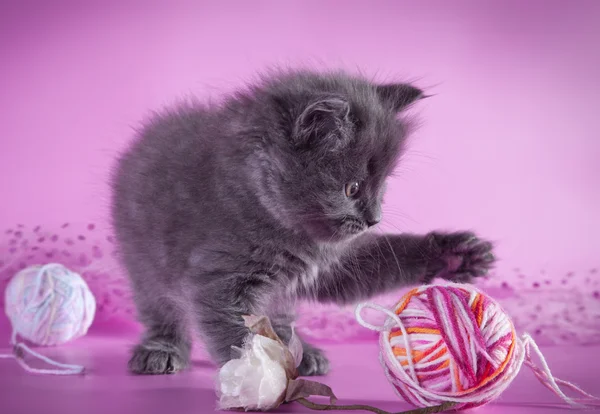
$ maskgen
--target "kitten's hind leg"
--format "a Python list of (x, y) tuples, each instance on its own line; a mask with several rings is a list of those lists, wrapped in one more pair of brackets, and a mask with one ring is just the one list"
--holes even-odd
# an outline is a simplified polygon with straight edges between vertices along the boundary
[(330, 369), (330, 363), (323, 350), (312, 345), (301, 339), (303, 346), (303, 357), (301, 363), (298, 368), (298, 372), (300, 376), (319, 376), (326, 375)]
[(185, 316), (183, 309), (176, 301), (164, 298), (153, 298), (149, 300), (138, 301), (138, 310), (141, 322), (145, 325), (146, 331), (142, 341), (134, 348), (128, 366), (131, 373), (146, 375), (175, 373), (185, 368), (190, 363), (191, 339), (184, 322)]
[[(303, 358), (298, 368), (299, 374), (301, 376), (318, 376), (325, 375), (329, 372), (330, 364), (328, 359), (323, 351), (307, 342), (300, 336), (296, 332), (303, 346)], [(272, 322), (274, 329), (280, 338), (287, 344), (289, 343), (292, 333), (291, 324), (293, 321), (293, 317), (285, 317), (277, 316), (272, 318)]]

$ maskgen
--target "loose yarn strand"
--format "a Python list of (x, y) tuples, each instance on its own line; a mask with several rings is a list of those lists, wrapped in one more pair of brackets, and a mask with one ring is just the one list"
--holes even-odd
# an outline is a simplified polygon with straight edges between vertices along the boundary
[[(600, 398), (594, 396), (586, 392), (577, 386), (569, 382), (555, 378), (552, 374), (546, 360), (538, 346), (530, 335), (524, 334), (521, 341), (524, 349), (525, 355), (524, 363), (531, 369), (542, 384), (551, 390), (560, 398), (567, 403), (575, 407), (585, 408), (586, 403), (600, 401)], [(567, 396), (559, 386), (562, 385), (585, 397), (586, 398), (572, 398)], [(531, 349), (535, 353), (540, 361), (542, 368), (538, 367), (533, 361), (531, 357)]]
[[(397, 315), (388, 309), (380, 305), (373, 303), (362, 303), (357, 306), (355, 314), (358, 323), (362, 326), (373, 331), (382, 332), (388, 329), (388, 322), (381, 326), (379, 325), (374, 325), (368, 322), (362, 317), (362, 313), (363, 309), (368, 308), (379, 311), (385, 314), (394, 321), (397, 317)], [(398, 322), (401, 326), (402, 324), (399, 320), (395, 322)]]
[[(24, 343), (17, 340), (17, 333), (14, 329), (11, 338), (11, 343), (13, 346), (13, 354), (0, 354), (0, 358), (7, 359), (11, 358), (16, 360), (19, 365), (24, 368), (27, 372), (41, 374), (64, 375), (76, 375), (84, 372), (84, 366), (62, 363), (56, 361), (33, 350)], [(33, 368), (25, 361), (24, 356), (25, 353), (52, 366), (59, 368), (57, 369), (45, 369)]]

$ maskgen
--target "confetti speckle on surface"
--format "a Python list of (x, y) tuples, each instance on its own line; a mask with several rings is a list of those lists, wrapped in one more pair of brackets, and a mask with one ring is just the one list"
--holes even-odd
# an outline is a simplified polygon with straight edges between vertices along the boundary
[[(542, 269), (526, 269), (521, 266), (507, 266), (505, 271), (498, 268), (489, 279), (481, 281), (477, 286), (499, 301), (515, 322), (519, 331), (530, 332), (540, 344), (579, 344), (600, 343), (600, 283), (597, 265), (555, 273), (546, 266)], [(98, 320), (116, 318), (132, 319), (135, 312), (128, 283), (117, 261), (117, 252), (113, 235), (94, 223), (65, 223), (56, 227), (36, 225), (6, 228), (0, 235), (0, 289), (4, 288), (12, 276), (20, 269), (33, 264), (45, 263), (51, 260), (59, 262), (83, 275), (98, 300), (99, 311), (97, 316)], [(340, 308), (333, 305), (301, 305), (298, 323), (299, 330), (307, 337), (327, 341), (334, 337), (339, 341), (373, 338), (355, 323), (352, 307)], [(393, 306), (400, 292), (395, 292), (373, 299), (383, 306)], [(5, 299), (0, 295), (0, 307)]]

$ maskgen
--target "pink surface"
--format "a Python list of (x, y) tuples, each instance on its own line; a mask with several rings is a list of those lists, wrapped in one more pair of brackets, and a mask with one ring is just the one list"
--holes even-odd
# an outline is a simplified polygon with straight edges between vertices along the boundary
[[(179, 414), (200, 414), (214, 411), (216, 402), (214, 383), (215, 368), (203, 358), (201, 351), (196, 353), (192, 370), (172, 376), (135, 377), (125, 373), (129, 349), (137, 338), (137, 327), (123, 325), (118, 327), (113, 325), (108, 328), (98, 326), (88, 336), (62, 347), (41, 349), (45, 354), (54, 356), (61, 361), (85, 365), (88, 373), (82, 377), (41, 376), (25, 373), (13, 360), (0, 360), (0, 411), (4, 414), (29, 414), (34, 413), (55, 414), (129, 414), (138, 412), (146, 414), (173, 412)], [(409, 406), (399, 400), (386, 380), (378, 363), (376, 342), (346, 345), (328, 345), (326, 348), (332, 360), (332, 373), (321, 380), (333, 388), (342, 404), (355, 403), (370, 404), (389, 411), (407, 410)], [(524, 368), (500, 400), (478, 409), (477, 413), (552, 413), (573, 412), (560, 403), (556, 397), (539, 383), (528, 369)], [(597, 356), (600, 351), (600, 346), (574, 348), (562, 347), (548, 347), (542, 348), (555, 375), (562, 379), (573, 381), (588, 391), (600, 396), (600, 362)], [(3, 317), (0, 321), (0, 343), (7, 343), (9, 336), (7, 321)], [(282, 408), (280, 412), (312, 412), (296, 404)], [(0, 346), (0, 352), (7, 352), (8, 348)]]

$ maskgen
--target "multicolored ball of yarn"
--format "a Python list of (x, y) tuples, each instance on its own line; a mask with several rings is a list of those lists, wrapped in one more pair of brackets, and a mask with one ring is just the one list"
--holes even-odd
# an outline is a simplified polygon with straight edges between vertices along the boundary
[[(422, 286), (409, 291), (391, 311), (375, 304), (360, 304), (356, 311), (357, 320), (362, 326), (380, 332), (380, 360), (386, 375), (399, 397), (415, 406), (422, 407), (432, 407), (447, 402), (455, 403), (454, 409), (465, 409), (485, 404), (497, 398), (510, 384), (524, 364), (530, 367), (539, 380), (566, 402), (573, 406), (579, 406), (596, 398), (584, 392), (574, 385), (553, 377), (538, 347), (529, 335), (518, 337), (512, 322), (497, 302), (470, 285), (450, 284)], [(361, 315), (363, 308), (372, 308), (388, 314), (384, 326), (375, 326), (365, 321)], [(567, 397), (561, 387), (570, 389), (586, 397), (578, 399)], [(531, 351), (535, 352), (540, 362), (540, 368), (532, 360)]]
[[(5, 291), (5, 311), (12, 324), (13, 331), (11, 341), (14, 348), (14, 354), (0, 356), (16, 358), (27, 370), (34, 372), (62, 374), (78, 373), (84, 370), (79, 366), (58, 363), (36, 352), (17, 340), (19, 336), (37, 345), (58, 345), (73, 340), (86, 334), (94, 318), (96, 307), (96, 301), (87, 284), (80, 275), (59, 264), (52, 264), (33, 266), (22, 270), (11, 279)], [(24, 353), (28, 353), (50, 364), (65, 369), (57, 371), (30, 368), (23, 360)]]

